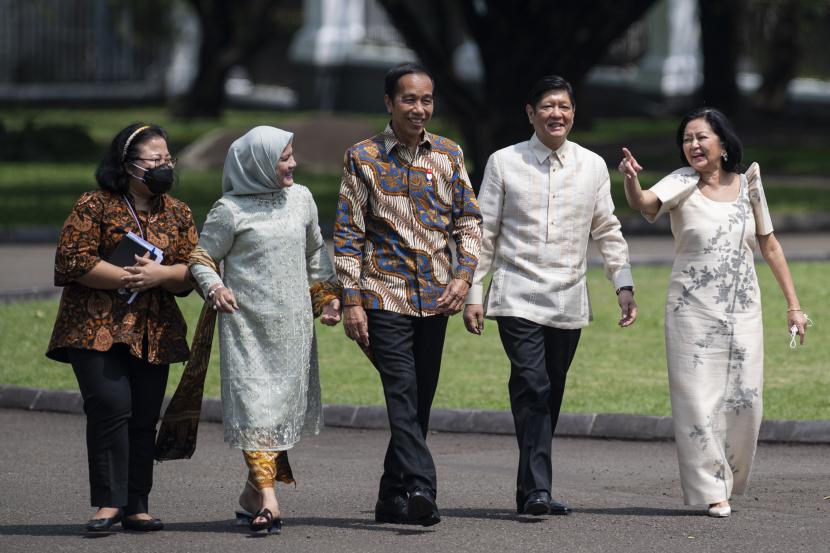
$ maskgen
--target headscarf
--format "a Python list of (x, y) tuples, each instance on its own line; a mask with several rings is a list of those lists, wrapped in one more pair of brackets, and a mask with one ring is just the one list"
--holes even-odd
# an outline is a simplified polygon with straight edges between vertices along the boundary
[(283, 152), (293, 138), (293, 133), (270, 126), (257, 126), (232, 143), (226, 157), (223, 171), (222, 186), (223, 195), (243, 195), (271, 193), (282, 188), (277, 179), (276, 166)]

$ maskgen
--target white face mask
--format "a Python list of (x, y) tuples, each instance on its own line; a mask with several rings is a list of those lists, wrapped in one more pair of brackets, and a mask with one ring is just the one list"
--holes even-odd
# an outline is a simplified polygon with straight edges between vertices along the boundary
[[(791, 337), (789, 346), (791, 349), (795, 349), (798, 343), (796, 338), (798, 334), (798, 327), (794, 324), (790, 329)], [(808, 316), (805, 312), (804, 316), (808, 323), (804, 327), (812, 327), (814, 323)]]

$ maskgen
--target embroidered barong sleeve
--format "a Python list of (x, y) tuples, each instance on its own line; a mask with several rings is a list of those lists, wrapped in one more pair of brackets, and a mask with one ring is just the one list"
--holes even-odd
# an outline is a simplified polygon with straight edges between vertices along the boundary
[(756, 235), (762, 236), (771, 234), (774, 230), (770, 214), (762, 185), (759, 163), (752, 163), (745, 175), (747, 179), (750, 202), (752, 206), (756, 227)]
[(490, 271), (494, 260), (495, 248), (501, 227), (502, 214), (504, 195), (504, 184), (500, 170), (498, 157), (494, 154), (490, 156), (484, 172), (482, 183), (478, 198), (478, 203), (482, 219), (482, 231), (481, 246), (477, 266), (471, 286), (466, 299), (466, 304), (483, 304), (483, 282)]
[(481, 228), (482, 216), (464, 164), (463, 154), (459, 150), (459, 154), (455, 159), (456, 167), (453, 176), (453, 229), (452, 233), (456, 246), (456, 265), (453, 270), (453, 278), (463, 280), (469, 283), (473, 283), (473, 277), (476, 271), (481, 244)]
[(334, 252), (337, 276), (343, 288), (342, 299), (344, 306), (353, 305), (362, 305), (360, 286), (360, 279), (365, 238), (365, 216), (367, 208), (368, 194), (366, 184), (362, 179), (356, 162), (350, 149), (345, 156), (334, 231)]
[[(223, 259), (230, 250), (233, 244), (235, 233), (234, 215), (230, 208), (221, 201), (216, 202), (208, 214), (199, 239), (199, 246), (204, 249), (217, 264)], [(207, 297), (211, 287), (222, 283), (222, 279), (213, 269), (201, 264), (193, 264), (190, 269), (191, 273), (202, 291), (203, 297)]]
[(598, 189), (591, 225), (591, 235), (604, 261), (604, 274), (613, 284), (616, 290), (623, 286), (633, 286), (633, 279), (629, 263), (628, 246), (622, 235), (620, 222), (614, 214), (614, 206), (610, 190), (610, 179), (607, 169), (603, 163), (598, 175), (602, 182)]
[(699, 177), (696, 171), (689, 167), (684, 167), (673, 172), (662, 179), (648, 190), (652, 192), (656, 195), (661, 202), (661, 206), (656, 214), (652, 215), (641, 213), (648, 222), (653, 223), (663, 215), (673, 209), (696, 189)]
[(54, 279), (55, 286), (64, 286), (68, 285), (91, 270), (102, 260), (98, 253), (100, 242), (100, 228), (102, 220), (103, 204), (93, 193), (85, 193), (80, 197), (63, 225), (55, 256)]

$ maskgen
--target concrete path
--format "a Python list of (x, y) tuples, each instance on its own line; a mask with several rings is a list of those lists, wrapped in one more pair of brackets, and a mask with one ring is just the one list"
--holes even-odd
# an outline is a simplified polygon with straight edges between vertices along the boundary
[(152, 536), (122, 532), (90, 539), (85, 536), (82, 523), (90, 516), (83, 416), (0, 409), (0, 426), (3, 430), (0, 467), (0, 549), (3, 553), (53, 551), (198, 551), (202, 553), (234, 551), (348, 552), (401, 551), (566, 551), (570, 553), (605, 551), (690, 551), (825, 552), (830, 541), (830, 464), (830, 446), (760, 445), (749, 494), (733, 500), (734, 514), (729, 520), (704, 517), (700, 508), (682, 506), (673, 444), (557, 438), (555, 445), (555, 496), (571, 505), (575, 513), (568, 517), (527, 518), (516, 516), (513, 503), (516, 446), (513, 437), (469, 434), (431, 434), (429, 442), (437, 463), (442, 524), (429, 528), (374, 523), (372, 509), (388, 435), (385, 431), (326, 429), (320, 436), (303, 440), (290, 454), (298, 486), (278, 488), (285, 525), (282, 536), (253, 537), (232, 525), (232, 513), (245, 473), (241, 454), (223, 444), (221, 426), (207, 423), (200, 428), (198, 449), (192, 460), (167, 462), (157, 465), (150, 510), (165, 521), (167, 529)]

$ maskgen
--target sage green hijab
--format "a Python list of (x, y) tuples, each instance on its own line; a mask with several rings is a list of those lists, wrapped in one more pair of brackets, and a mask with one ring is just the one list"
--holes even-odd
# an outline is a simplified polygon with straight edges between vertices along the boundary
[(272, 193), (283, 188), (277, 181), (276, 166), (284, 150), (293, 138), (293, 133), (269, 126), (257, 126), (232, 143), (228, 152), (223, 169), (222, 186), (223, 195), (244, 195)]

